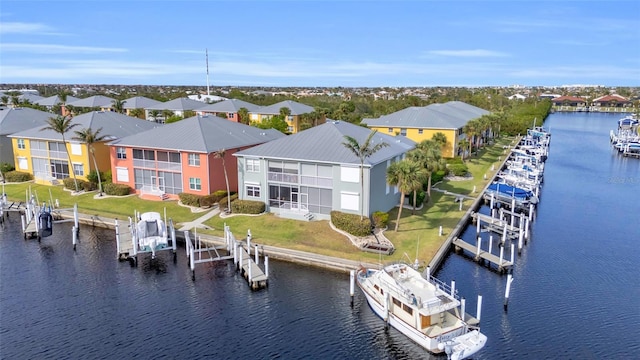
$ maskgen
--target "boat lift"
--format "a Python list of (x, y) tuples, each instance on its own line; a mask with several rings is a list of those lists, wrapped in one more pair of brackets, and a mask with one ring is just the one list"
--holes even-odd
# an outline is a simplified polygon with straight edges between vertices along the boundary
[(115, 221), (116, 244), (118, 255), (118, 260), (128, 260), (132, 267), (136, 267), (138, 263), (138, 254), (151, 253), (154, 260), (158, 251), (169, 250), (173, 250), (173, 258), (174, 264), (177, 260), (177, 246), (175, 228), (172, 219), (166, 220), (166, 207), (164, 213), (164, 229), (157, 229), (163, 236), (167, 242), (167, 246), (163, 247), (153, 244), (150, 246), (142, 244), (143, 235), (137, 227), (139, 221), (144, 221), (141, 214), (136, 211), (134, 216), (137, 221), (135, 223), (130, 216), (126, 231), (122, 231), (122, 227), (118, 220)]
[[(254, 259), (251, 258), (251, 232), (249, 229), (247, 233), (246, 243), (242, 241), (238, 241), (233, 234), (228, 226), (224, 224), (224, 244), (220, 245), (206, 244), (195, 232), (193, 241), (188, 230), (184, 232), (186, 247), (186, 253), (189, 260), (189, 265), (192, 272), (192, 280), (195, 281), (195, 265), (197, 264), (214, 262), (222, 260), (233, 260), (237, 270), (239, 270), (241, 275), (245, 277), (251, 289), (256, 290), (268, 286), (269, 262), (269, 257), (263, 253), (264, 257), (264, 270), (259, 267), (260, 259), (259, 245), (254, 245)], [(220, 253), (226, 251), (226, 256)]]

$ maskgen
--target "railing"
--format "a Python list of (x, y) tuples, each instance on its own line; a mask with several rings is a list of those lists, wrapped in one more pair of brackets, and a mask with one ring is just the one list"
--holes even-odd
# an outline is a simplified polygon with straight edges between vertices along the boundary
[(302, 175), (301, 177), (300, 175), (301, 184), (304, 185), (318, 186), (327, 187), (332, 187), (333, 183), (332, 178), (324, 178), (312, 176), (308, 176)]
[(161, 162), (159, 161), (155, 164), (157, 164), (157, 169), (162, 170), (181, 171), (181, 163), (165, 162)]
[(145, 185), (140, 189), (140, 193), (143, 195), (150, 195), (161, 196), (165, 194), (165, 192), (158, 187), (157, 186), (149, 185)]
[(146, 160), (138, 159), (134, 159), (133, 162), (134, 167), (143, 168), (148, 168), (155, 169), (156, 167), (156, 162), (152, 160)]
[(275, 172), (268, 172), (268, 180), (271, 181), (275, 181), (279, 182), (288, 183), (298, 184), (299, 178), (300, 177), (296, 174), (279, 173)]
[(33, 158), (34, 157), (40, 157), (47, 158), (48, 156), (48, 152), (47, 150), (37, 149), (31, 149), (30, 152)]

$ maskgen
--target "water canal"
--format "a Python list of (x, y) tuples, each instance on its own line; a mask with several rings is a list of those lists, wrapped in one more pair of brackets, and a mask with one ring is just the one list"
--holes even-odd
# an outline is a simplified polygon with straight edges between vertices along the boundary
[[(253, 293), (229, 263), (202, 265), (192, 283), (184, 251), (180, 251), (176, 265), (167, 252), (154, 267), (142, 260), (138, 269), (117, 261), (112, 231), (82, 227), (77, 252), (72, 251), (70, 225), (57, 225), (53, 236), (40, 242), (21, 240), (19, 219), (15, 215), (0, 230), (0, 359), (118, 358), (315, 359), (415, 359), (444, 358), (425, 355), (424, 351), (393, 329), (385, 331), (381, 320), (375, 316), (357, 290), (353, 309), (349, 305), (349, 275), (274, 261), (270, 265), (270, 288)], [(552, 127), (552, 142), (539, 206), (531, 240), (517, 259), (508, 311), (502, 305), (506, 278), (459, 255), (451, 254), (436, 275), (447, 282), (454, 278), (462, 296), (467, 297), (467, 309), (475, 309), (476, 294), (483, 294), (482, 329), (490, 339), (476, 359), (572, 359), (635, 358), (640, 349), (637, 331), (640, 325), (640, 271), (637, 264), (640, 259), (640, 161), (617, 156), (609, 147), (608, 136), (620, 114), (552, 114), (544, 125)], [(472, 225), (463, 236), (468, 242), (476, 236)]]

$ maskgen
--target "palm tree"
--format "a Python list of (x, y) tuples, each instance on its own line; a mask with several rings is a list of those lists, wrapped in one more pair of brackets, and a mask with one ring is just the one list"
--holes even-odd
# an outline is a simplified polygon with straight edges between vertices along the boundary
[(160, 114), (161, 112), (158, 110), (151, 110), (149, 114), (153, 119), (154, 122), (157, 122), (157, 118)]
[(477, 136), (479, 132), (478, 123), (475, 118), (471, 120), (463, 127), (463, 131), (467, 137), (467, 138), (469, 142), (469, 153), (471, 156), (472, 149), (475, 141), (474, 140), (475, 136)]
[(435, 171), (444, 169), (446, 165), (442, 155), (441, 144), (434, 140), (424, 140), (416, 146), (415, 150), (411, 151), (407, 154), (409, 158), (421, 165), (425, 168), (428, 179), (427, 180), (427, 194), (431, 200), (431, 177)]
[(136, 109), (132, 109), (129, 114), (130, 116), (135, 117), (141, 119), (145, 119), (145, 110), (141, 108), (134, 108)]
[(91, 128), (85, 128), (79, 131), (75, 131), (76, 136), (72, 139), (80, 141), (86, 144), (91, 155), (93, 159), (95, 169), (97, 173), (98, 178), (99, 196), (103, 195), (100, 173), (95, 155), (95, 150), (92, 144), (103, 141), (110, 135), (100, 135), (102, 128), (98, 128), (94, 133)]
[(342, 143), (345, 147), (353, 152), (360, 160), (360, 182), (361, 186), (360, 201), (361, 221), (363, 219), (364, 211), (363, 207), (364, 187), (364, 173), (363, 169), (365, 160), (384, 147), (389, 146), (389, 144), (385, 142), (381, 142), (374, 144), (372, 139), (377, 132), (377, 130), (372, 130), (371, 132), (361, 145), (356, 139), (350, 136), (346, 135), (344, 137), (346, 141)]
[(464, 162), (465, 158), (465, 153), (468, 148), (469, 148), (470, 144), (470, 142), (466, 139), (461, 139), (458, 143), (458, 147), (462, 149), (463, 149), (461, 157), (463, 162)]
[(386, 180), (388, 184), (397, 186), (401, 193), (397, 221), (396, 219), (395, 230), (397, 233), (406, 194), (421, 187), (426, 174), (425, 170), (419, 163), (406, 159), (392, 164), (387, 169)]
[(47, 121), (48, 126), (41, 129), (41, 131), (46, 130), (52, 130), (57, 133), (61, 134), (63, 144), (69, 160), (68, 167), (72, 176), (74, 180), (76, 192), (80, 191), (79, 190), (77, 181), (67, 146), (67, 143), (65, 138), (65, 134), (79, 124), (71, 124), (72, 119), (71, 117), (63, 116), (56, 116), (54, 117), (50, 117)]
[(214, 153), (214, 157), (222, 160), (222, 164), (225, 178), (227, 194), (227, 202), (228, 202), (227, 206), (228, 212), (231, 212), (231, 204), (230, 206), (231, 201), (230, 199), (231, 197), (228, 177), (225, 162), (226, 149), (221, 149)]
[(0, 97), (0, 100), (2, 104), (3, 105), (7, 106), (8, 105), (9, 97), (5, 95), (4, 95)]
[(111, 101), (113, 106), (112, 106), (115, 112), (119, 113), (123, 113), (124, 111), (124, 105), (126, 102), (127, 101), (115, 99)]
[(249, 116), (249, 112), (247, 108), (243, 107), (238, 110), (238, 119), (240, 123), (247, 125), (249, 124), (250, 117)]

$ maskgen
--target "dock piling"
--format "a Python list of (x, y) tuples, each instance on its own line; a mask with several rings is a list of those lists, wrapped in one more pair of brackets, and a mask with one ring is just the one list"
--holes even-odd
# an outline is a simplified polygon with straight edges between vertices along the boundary
[(504, 308), (505, 312), (507, 310), (511, 285), (513, 278), (511, 274), (508, 274), (507, 279), (505, 291)]
[(481, 313), (482, 299), (482, 295), (479, 294), (478, 297), (477, 306), (476, 317), (478, 321), (479, 323), (481, 319)]
[(255, 248), (254, 260), (257, 266), (258, 264), (259, 266), (259, 247), (256, 243)]
[(463, 298), (461, 298), (461, 318), (463, 322), (465, 321), (466, 309), (466, 300), (463, 296)]
[(355, 279), (355, 270), (350, 270), (350, 301), (351, 307), (353, 307), (354, 301), (354, 297)]

